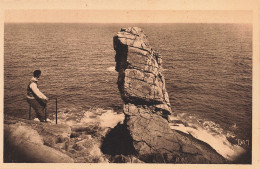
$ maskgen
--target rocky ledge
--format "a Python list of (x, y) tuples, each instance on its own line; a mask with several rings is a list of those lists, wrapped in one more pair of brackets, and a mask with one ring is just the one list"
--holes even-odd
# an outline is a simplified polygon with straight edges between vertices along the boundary
[[(22, 119), (10, 116), (5, 116), (4, 125), (4, 162), (7, 163), (107, 163), (111, 162), (112, 163), (143, 163), (133, 155), (107, 153), (114, 151), (109, 146), (115, 142), (116, 137), (112, 137), (120, 131), (123, 136), (125, 132), (121, 127), (125, 116), (121, 113), (117, 113), (109, 110), (96, 109), (98, 110), (93, 110), (80, 112), (74, 111), (63, 111), (59, 112), (59, 117), (58, 124), (55, 124), (55, 120), (50, 123), (42, 123), (38, 121)], [(122, 144), (118, 144), (117, 146), (122, 152)], [(125, 141), (122, 136), (118, 141), (120, 142)]]
[(30, 120), (19, 119), (19, 118), (8, 117), (4, 122), (4, 162), (11, 162), (42, 163), (54, 163), (52, 162), (61, 163), (71, 163), (75, 161), (65, 153), (68, 148), (69, 144), (69, 140), (71, 132), (71, 127), (64, 125), (59, 125), (43, 123), (37, 122)]

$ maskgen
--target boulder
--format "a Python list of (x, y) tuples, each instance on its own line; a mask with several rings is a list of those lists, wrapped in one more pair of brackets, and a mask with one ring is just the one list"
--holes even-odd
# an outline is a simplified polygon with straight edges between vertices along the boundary
[(54, 126), (43, 123), (19, 119), (21, 120), (15, 119), (17, 120), (11, 119), (13, 120), (5, 120), (4, 131), (4, 162), (16, 162), (39, 163), (72, 163), (75, 161), (64, 153), (66, 147), (69, 142), (66, 140), (68, 132), (68, 128), (61, 128), (62, 126)]
[(125, 121), (124, 125), (126, 129), (125, 133), (129, 133), (130, 137), (128, 142), (132, 144), (127, 146), (132, 147), (132, 152), (142, 161), (146, 162), (167, 163), (224, 163), (225, 159), (214, 150), (210, 146), (184, 134), (170, 129), (168, 122), (168, 115), (172, 114), (169, 98), (166, 88), (165, 81), (162, 71), (162, 58), (159, 52), (154, 51), (150, 46), (148, 42), (147, 37), (143, 31), (137, 27), (130, 27), (128, 28), (122, 28), (113, 39), (114, 45), (116, 66), (116, 70), (118, 73), (118, 88), (124, 103), (124, 107)]
[[(79, 140), (72, 145), (71, 150), (71, 155), (75, 160), (75, 162), (80, 163), (98, 163), (96, 162), (103, 163), (107, 163), (108, 161), (102, 153), (100, 149), (99, 140), (98, 140), (94, 138), (93, 139), (91, 135), (84, 135), (86, 136), (85, 139)], [(73, 150), (75, 151), (72, 151)]]

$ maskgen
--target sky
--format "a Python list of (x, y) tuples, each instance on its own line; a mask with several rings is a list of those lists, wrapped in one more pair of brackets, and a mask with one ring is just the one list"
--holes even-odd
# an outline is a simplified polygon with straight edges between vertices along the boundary
[(83, 23), (163, 23), (251, 23), (253, 19), (253, 14), (252, 12), (255, 6), (254, 3), (258, 0), (0, 0), (0, 6), (2, 6), (4, 10), (4, 22), (38, 22)]
[(0, 5), (2, 1), (2, 5), (6, 9), (66, 9), (103, 9), (112, 10), (116, 9), (129, 10), (156, 10), (154, 9), (161, 10), (231, 10), (251, 10), (255, 7), (255, 3), (258, 0), (0, 0)]
[(186, 10), (90, 10), (86, 9), (72, 10), (40, 10), (38, 9), (30, 10), (6, 10), (4, 20), (7, 23), (12, 22), (17, 22), (21, 23), (25, 22), (36, 23), (74, 23), (252, 23), (252, 12), (248, 10), (194, 10), (190, 11)]

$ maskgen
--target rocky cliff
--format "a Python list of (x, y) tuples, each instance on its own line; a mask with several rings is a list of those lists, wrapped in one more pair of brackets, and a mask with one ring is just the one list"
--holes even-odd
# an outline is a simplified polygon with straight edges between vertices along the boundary
[(138, 27), (122, 28), (113, 39), (114, 49), (116, 52), (115, 58), (116, 64), (116, 70), (118, 73), (118, 88), (124, 103), (125, 125), (131, 137), (134, 151), (139, 159), (145, 162), (168, 163), (224, 163), (225, 161), (223, 157), (217, 153), (209, 146), (189, 136), (170, 129), (168, 122), (168, 117), (172, 112), (167, 91), (165, 85), (165, 80), (162, 73), (162, 58), (160, 54), (152, 49), (149, 44), (145, 33)]

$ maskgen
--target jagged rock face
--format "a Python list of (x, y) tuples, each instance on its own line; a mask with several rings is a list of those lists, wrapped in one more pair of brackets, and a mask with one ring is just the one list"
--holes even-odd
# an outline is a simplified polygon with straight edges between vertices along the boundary
[(116, 69), (118, 72), (118, 87), (124, 103), (125, 124), (132, 138), (133, 146), (139, 159), (145, 162), (180, 163), (221, 163), (225, 160), (213, 150), (202, 144), (198, 144), (193, 138), (186, 137), (170, 129), (167, 119), (168, 115), (172, 113), (168, 95), (165, 86), (165, 80), (161, 72), (162, 66), (162, 57), (150, 47), (146, 36), (140, 28), (134, 27), (123, 29), (114, 37), (114, 49), (116, 52), (115, 61), (116, 59)]
[(118, 80), (118, 87), (121, 93), (122, 98), (125, 103), (132, 103), (135, 105), (147, 106), (145, 109), (149, 109), (154, 113), (156, 113), (167, 119), (167, 116), (172, 113), (171, 109), (168, 94), (165, 87), (165, 80), (161, 72), (161, 68), (162, 60), (160, 54), (152, 50), (148, 43), (146, 36), (140, 28), (135, 27), (133, 28), (122, 29), (114, 38), (114, 49), (116, 50), (116, 54), (115, 58), (116, 62), (116, 69), (119, 73)]

